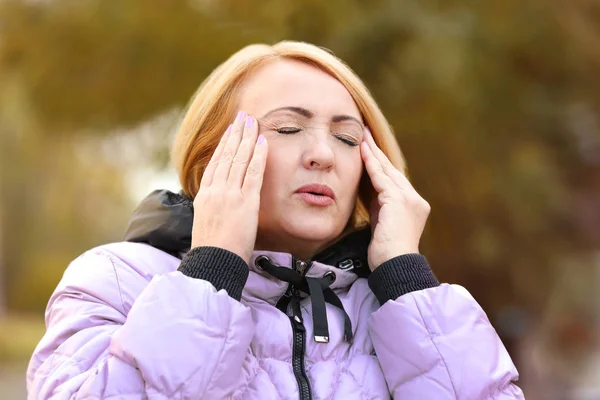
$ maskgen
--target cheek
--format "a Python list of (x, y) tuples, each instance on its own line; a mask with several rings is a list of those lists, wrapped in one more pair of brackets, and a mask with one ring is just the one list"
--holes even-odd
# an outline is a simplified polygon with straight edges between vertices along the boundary
[(343, 171), (341, 177), (344, 188), (347, 188), (346, 192), (348, 200), (347, 208), (348, 207), (353, 209), (355, 205), (356, 197), (363, 171), (363, 163), (359, 153), (358, 155), (353, 154), (352, 156), (346, 157), (341, 169)]
[(345, 185), (353, 191), (357, 189), (362, 175), (363, 167), (363, 162), (360, 155), (360, 152), (356, 152), (351, 155), (343, 158), (343, 165), (341, 165), (343, 173), (342, 178)]
[(285, 182), (290, 179), (285, 177), (290, 176), (284, 163), (285, 159), (281, 157), (281, 153), (275, 151), (269, 146), (269, 153), (267, 157), (267, 163), (265, 169), (261, 192), (261, 202), (269, 203), (275, 200), (277, 189), (285, 188)]

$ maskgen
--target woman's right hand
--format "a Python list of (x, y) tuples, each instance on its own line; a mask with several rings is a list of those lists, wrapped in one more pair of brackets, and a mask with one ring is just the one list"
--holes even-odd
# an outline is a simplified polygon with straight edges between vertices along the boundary
[(260, 196), (267, 156), (268, 146), (263, 134), (258, 137), (258, 124), (256, 119), (240, 111), (221, 139), (203, 175), (199, 190), (194, 200), (194, 216), (192, 234), (192, 248), (203, 246), (219, 247), (233, 252), (249, 262), (256, 241)]

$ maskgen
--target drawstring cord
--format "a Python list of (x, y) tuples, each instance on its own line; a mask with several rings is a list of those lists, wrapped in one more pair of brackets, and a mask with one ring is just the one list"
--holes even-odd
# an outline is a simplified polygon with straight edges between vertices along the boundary
[[(261, 256), (256, 259), (255, 263), (266, 272), (272, 276), (292, 285), (294, 289), (301, 291), (307, 294), (311, 297), (313, 325), (314, 330), (313, 335), (315, 342), (325, 343), (329, 343), (329, 333), (326, 309), (326, 302), (342, 310), (344, 317), (344, 340), (351, 343), (353, 338), (351, 321), (340, 300), (333, 290), (329, 287), (335, 279), (335, 275), (332, 271), (327, 273), (321, 278), (306, 277), (292, 269), (286, 268), (281, 266), (273, 265), (266, 256)], [(291, 304), (294, 315), (298, 322), (302, 322), (299, 301), (296, 295), (292, 295)]]

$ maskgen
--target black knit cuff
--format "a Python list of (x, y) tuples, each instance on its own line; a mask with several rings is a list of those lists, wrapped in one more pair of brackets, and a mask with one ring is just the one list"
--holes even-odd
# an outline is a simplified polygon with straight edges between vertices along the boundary
[(249, 269), (247, 264), (241, 257), (234, 253), (221, 248), (208, 246), (202, 246), (190, 250), (183, 258), (178, 270), (189, 277), (205, 280), (209, 282), (218, 290), (225, 289), (229, 296), (239, 301), (241, 299), (242, 291), (249, 274)]
[(433, 273), (425, 257), (420, 254), (415, 253), (413, 254), (406, 254), (393, 258), (382, 264), (372, 272), (369, 278), (369, 286), (382, 306), (387, 300), (394, 300), (407, 293), (437, 286), (439, 286), (439, 282)]

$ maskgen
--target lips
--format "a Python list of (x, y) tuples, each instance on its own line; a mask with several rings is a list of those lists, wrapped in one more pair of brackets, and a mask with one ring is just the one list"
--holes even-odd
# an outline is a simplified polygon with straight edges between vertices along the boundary
[(309, 206), (326, 207), (334, 203), (335, 195), (332, 189), (325, 185), (312, 184), (303, 186), (296, 190), (296, 194)]
[(301, 187), (296, 190), (296, 194), (297, 193), (303, 194), (301, 193), (311, 194), (317, 196), (323, 196), (331, 198), (333, 200), (335, 200), (335, 194), (333, 190), (329, 187), (325, 185), (315, 184), (310, 184)]

